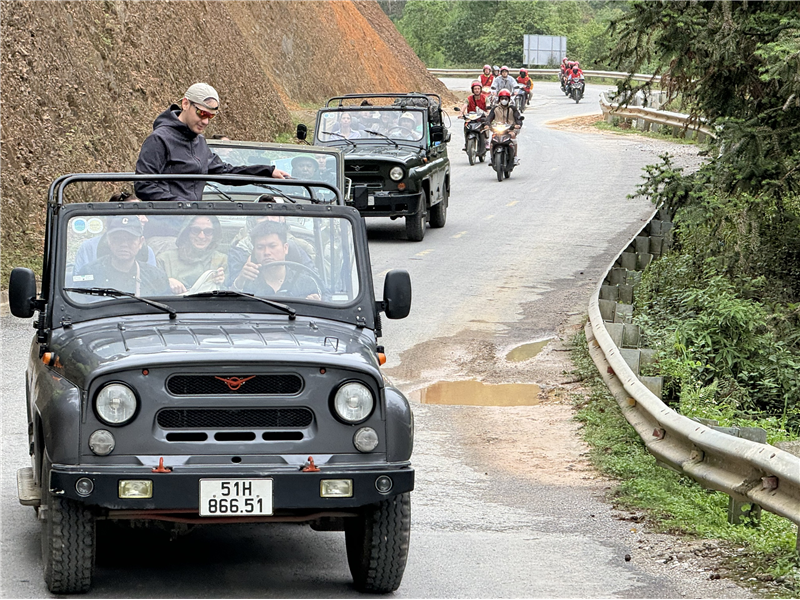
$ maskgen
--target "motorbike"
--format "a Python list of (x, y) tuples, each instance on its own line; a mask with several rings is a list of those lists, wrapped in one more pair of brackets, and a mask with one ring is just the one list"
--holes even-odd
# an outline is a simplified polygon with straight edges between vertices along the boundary
[(508, 178), (514, 167), (514, 150), (512, 144), (513, 138), (511, 134), (513, 129), (511, 124), (496, 123), (491, 129), (492, 133), (491, 144), (491, 166), (495, 171), (499, 182), (503, 181), (503, 177)]
[(581, 80), (572, 81), (570, 85), (570, 95), (573, 100), (578, 104), (583, 97), (585, 86), (584, 79), (579, 79)]
[(513, 92), (512, 91), (513, 101), (517, 108), (520, 113), (524, 112), (525, 108), (527, 104), (527, 93), (525, 89), (520, 83), (515, 84)]
[(470, 165), (474, 165), (476, 158), (481, 162), (484, 162), (487, 148), (483, 132), (484, 128), (483, 120), (484, 114), (480, 109), (478, 112), (471, 112), (466, 114), (464, 128), (465, 146)]

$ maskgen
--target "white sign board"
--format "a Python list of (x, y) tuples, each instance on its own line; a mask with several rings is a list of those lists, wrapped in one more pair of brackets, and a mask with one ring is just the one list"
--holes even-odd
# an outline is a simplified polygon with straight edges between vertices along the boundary
[(563, 58), (567, 56), (567, 38), (563, 36), (524, 35), (524, 44), (523, 63), (527, 66), (558, 66)]

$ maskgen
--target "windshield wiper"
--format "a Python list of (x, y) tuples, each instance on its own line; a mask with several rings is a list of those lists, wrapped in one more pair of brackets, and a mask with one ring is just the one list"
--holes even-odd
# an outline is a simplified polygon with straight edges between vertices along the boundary
[(253, 183), (252, 186), (260, 188), (265, 189), (278, 195), (282, 197), (292, 203), (296, 203), (296, 200), (286, 194), (280, 190), (272, 186), (267, 184), (257, 183)]
[(127, 297), (132, 298), (169, 313), (169, 318), (174, 319), (178, 316), (173, 308), (165, 304), (161, 303), (138, 296), (133, 293), (123, 291), (112, 288), (72, 288), (64, 288), (64, 291), (85, 294), (95, 296), (120, 297)]
[(383, 134), (382, 133), (366, 129), (364, 131), (367, 133), (374, 135), (379, 136), (389, 141), (395, 145), (395, 147), (399, 148), (399, 144), (394, 140)]
[(356, 144), (345, 136), (337, 132), (323, 132), (327, 135), (331, 135), (336, 136), (342, 139), (354, 147), (356, 147)]
[(212, 188), (213, 191), (226, 198), (227, 200), (232, 201), (232, 197), (221, 189), (216, 185), (210, 182), (206, 182), (204, 186)]
[(251, 298), (266, 304), (272, 307), (286, 312), (289, 316), (290, 321), (296, 319), (296, 310), (293, 308), (284, 304), (263, 298), (250, 294), (233, 290), (213, 290), (215, 291), (202, 292), (183, 296), (187, 298), (204, 297), (238, 297)]

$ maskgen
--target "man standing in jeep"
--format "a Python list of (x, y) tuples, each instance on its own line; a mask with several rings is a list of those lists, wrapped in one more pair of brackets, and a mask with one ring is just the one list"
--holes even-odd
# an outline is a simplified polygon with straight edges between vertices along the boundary
[[(203, 134), (211, 119), (217, 116), (220, 106), (219, 95), (213, 87), (204, 83), (196, 83), (189, 87), (179, 105), (173, 104), (155, 119), (153, 131), (143, 143), (136, 165), (136, 174), (242, 174), (269, 177), (280, 179), (287, 178), (288, 174), (269, 165), (234, 166), (224, 162), (209, 149)], [(135, 183), (136, 196), (144, 201), (165, 200), (201, 200), (205, 183), (201, 181), (148, 181)]]

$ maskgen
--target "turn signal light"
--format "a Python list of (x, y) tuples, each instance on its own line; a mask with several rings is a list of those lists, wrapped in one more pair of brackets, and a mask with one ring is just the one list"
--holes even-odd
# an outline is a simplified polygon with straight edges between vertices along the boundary
[(385, 354), (379, 352), (377, 355), (379, 360), (379, 364), (381, 365), (385, 364), (387, 359)]

